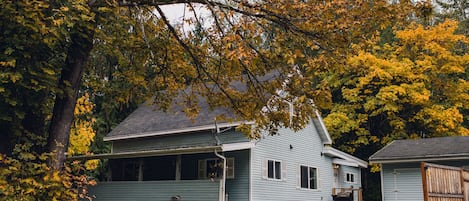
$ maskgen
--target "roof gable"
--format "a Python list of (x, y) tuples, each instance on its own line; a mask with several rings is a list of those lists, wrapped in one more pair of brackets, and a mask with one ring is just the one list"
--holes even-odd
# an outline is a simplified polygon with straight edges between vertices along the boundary
[(447, 137), (429, 138), (413, 140), (396, 140), (386, 146), (374, 154), (369, 158), (371, 162), (380, 163), (406, 161), (418, 161), (427, 160), (425, 161), (448, 159), (462, 157), (469, 157), (469, 136), (455, 136), (451, 137)]

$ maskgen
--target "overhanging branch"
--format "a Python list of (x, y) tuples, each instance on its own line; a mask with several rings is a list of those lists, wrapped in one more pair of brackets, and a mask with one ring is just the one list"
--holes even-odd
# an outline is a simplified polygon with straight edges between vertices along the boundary
[(141, 6), (145, 5), (152, 6), (158, 6), (175, 4), (188, 3), (199, 3), (203, 4), (207, 3), (203, 0), (119, 0), (119, 5), (122, 6)]

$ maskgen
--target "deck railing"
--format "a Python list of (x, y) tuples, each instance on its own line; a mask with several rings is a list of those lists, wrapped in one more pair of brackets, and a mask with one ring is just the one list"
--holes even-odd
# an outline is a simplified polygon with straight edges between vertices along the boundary
[(332, 195), (335, 196), (344, 196), (342, 195), (351, 193), (352, 195), (352, 200), (355, 201), (363, 201), (362, 190), (363, 192), (362, 188), (333, 188), (332, 191)]

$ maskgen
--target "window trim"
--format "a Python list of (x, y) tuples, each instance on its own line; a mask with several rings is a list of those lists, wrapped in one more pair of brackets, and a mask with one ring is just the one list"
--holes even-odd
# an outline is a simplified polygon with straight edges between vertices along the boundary
[[(320, 191), (321, 189), (321, 184), (320, 171), (318, 167), (304, 164), (298, 164), (297, 172), (298, 178), (297, 185), (297, 189), (303, 190), (314, 191)], [(308, 182), (308, 188), (306, 188), (302, 187), (301, 184), (302, 177), (301, 172), (301, 168), (303, 167), (307, 167), (308, 169), (308, 179), (309, 181), (310, 174), (309, 176), (310, 170), (310, 168), (312, 168), (316, 169), (316, 188), (309, 188), (310, 187), (310, 183)]]
[[(274, 159), (270, 158), (266, 158), (261, 162), (263, 162), (262, 166), (266, 166), (262, 168), (262, 171), (265, 171), (265, 176), (263, 172), (262, 174), (263, 175), (263, 179), (273, 181), (286, 181), (286, 165), (284, 161), (282, 160)], [(273, 178), (270, 178), (268, 174), (269, 172), (269, 164), (268, 166), (269, 161), (273, 161), (273, 168), (274, 166), (273, 173), (274, 173)], [(276, 178), (275, 163), (279, 161), (280, 167), (279, 175), (281, 177), (278, 179)]]
[[(357, 181), (357, 173), (349, 172), (344, 172), (344, 183), (355, 184), (359, 183)], [(353, 175), (353, 181), (348, 181), (347, 178), (352, 178), (350, 177), (346, 177), (349, 175)]]

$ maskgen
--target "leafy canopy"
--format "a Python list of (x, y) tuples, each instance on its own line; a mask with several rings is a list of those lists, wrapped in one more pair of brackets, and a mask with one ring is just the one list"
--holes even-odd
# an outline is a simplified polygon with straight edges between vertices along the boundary
[(356, 45), (357, 53), (349, 57), (347, 61), (347, 71), (341, 71), (334, 75), (334, 91), (337, 95), (334, 99), (333, 106), (325, 120), (333, 139), (346, 150), (353, 152), (358, 148), (362, 149), (372, 144), (380, 147), (396, 139), (461, 135), (469, 135), (469, 129), (463, 121), (469, 107), (469, 84), (466, 72), (469, 65), (469, 52), (461, 52), (459, 47), (463, 44), (469, 44), (469, 39), (463, 35), (455, 34), (458, 23), (454, 21), (446, 21), (435, 26), (423, 27), (422, 25), (412, 24), (403, 30), (395, 32), (396, 42), (379, 45), (379, 39), (375, 39), (370, 45)]
[[(4, 0), (0, 5), (0, 79), (0, 151), (3, 159), (0, 166), (1, 196), (7, 195), (12, 199), (76, 200), (73, 191), (77, 185), (59, 181), (45, 186), (45, 178), (51, 178), (64, 170), (63, 179), (70, 179), (71, 170), (64, 169), (66, 150), (77, 153), (85, 150), (93, 135), (90, 121), (79, 113), (74, 121), (74, 111), (81, 111), (82, 106), (89, 110), (85, 103), (89, 100), (98, 103), (95, 108), (104, 114), (96, 121), (110, 123), (117, 120), (107, 110), (128, 108), (146, 98), (153, 97), (154, 103), (167, 110), (176, 96), (182, 97), (179, 102), (190, 117), (196, 116), (198, 109), (198, 97), (205, 97), (210, 106), (231, 108), (240, 119), (256, 121), (260, 129), (249, 133), (249, 137), (259, 137), (259, 130), (269, 130), (273, 135), (278, 127), (283, 126), (300, 129), (309, 121), (315, 107), (309, 101), (314, 100), (317, 105), (326, 105), (328, 97), (324, 95), (325, 83), (314, 78), (330, 71), (342, 71), (348, 67), (344, 65), (352, 46), (361, 42), (374, 35), (376, 31), (407, 18), (409, 7), (406, 3), (390, 4), (385, 0), (371, 1), (358, 0), (308, 1), (293, 0), (286, 3), (282, 0), (247, 1), (229, 0), (223, 2), (207, 0), (163, 0), (159, 1), (137, 0), (122, 1), (112, 0), (69, 0), (65, 1), (47, 0)], [(184, 31), (179, 25), (172, 25), (160, 8), (162, 4), (185, 3), (195, 17), (184, 20), (196, 28)], [(195, 8), (196, 4), (204, 6), (209, 12), (209, 16), (201, 16)], [(288, 108), (290, 103), (294, 104), (297, 112), (291, 122)], [(29, 178), (34, 178), (32, 191), (17, 191), (17, 189), (30, 189), (22, 185), (30, 182)], [(20, 168), (25, 171), (12, 171), (20, 163), (34, 168)], [(241, 90), (233, 83), (247, 83)], [(273, 79), (265, 80), (260, 78), (274, 74)], [(282, 96), (277, 95), (279, 88), (285, 92)], [(78, 99), (85, 94), (89, 94), (89, 98)], [(259, 112), (268, 104), (270, 109)], [(77, 135), (86, 137), (83, 142)], [(73, 146), (68, 147), (71, 137)]]

